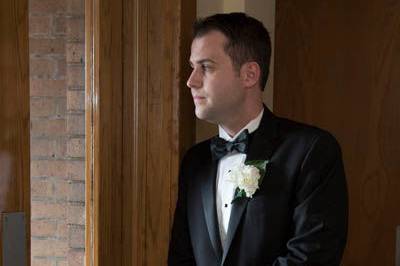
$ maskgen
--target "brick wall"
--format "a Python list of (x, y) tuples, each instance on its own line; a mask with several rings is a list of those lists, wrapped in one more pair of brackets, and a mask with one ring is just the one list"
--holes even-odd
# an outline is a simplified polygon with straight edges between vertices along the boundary
[(32, 204), (31, 239), (32, 243), (31, 256), (33, 266), (68, 266), (84, 265), (84, 239), (85, 209), (84, 194), (84, 158), (85, 154), (84, 135), (84, 0), (29, 0), (30, 54), (31, 129), (31, 194)]

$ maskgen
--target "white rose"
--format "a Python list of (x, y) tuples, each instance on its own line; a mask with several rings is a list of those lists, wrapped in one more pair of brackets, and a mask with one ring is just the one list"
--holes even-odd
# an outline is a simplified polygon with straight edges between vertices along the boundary
[(251, 198), (255, 192), (259, 187), (259, 185), (260, 173), (258, 168), (254, 166), (250, 165), (240, 164), (241, 165), (234, 166), (231, 170), (229, 174), (229, 177), (234, 184), (236, 184), (238, 188), (245, 191), (246, 195), (246, 196)]

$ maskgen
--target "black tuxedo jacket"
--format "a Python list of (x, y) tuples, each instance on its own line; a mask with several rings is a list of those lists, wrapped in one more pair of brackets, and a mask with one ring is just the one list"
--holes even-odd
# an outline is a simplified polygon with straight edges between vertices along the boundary
[(216, 192), (216, 174), (218, 162), (212, 160), (209, 140), (196, 145), (189, 150), (182, 161), (179, 180), (179, 190), (169, 250), (168, 265), (193, 265), (206, 266), (225, 265), (229, 266), (298, 265), (339, 265), (346, 241), (347, 231), (348, 202), (346, 184), (340, 148), (334, 137), (327, 132), (317, 128), (276, 117), (265, 106), (264, 114), (259, 127), (251, 136), (246, 160), (270, 160), (260, 188), (251, 198), (244, 198), (234, 201), (229, 222), (225, 251), (221, 246), (217, 219), (215, 198)]

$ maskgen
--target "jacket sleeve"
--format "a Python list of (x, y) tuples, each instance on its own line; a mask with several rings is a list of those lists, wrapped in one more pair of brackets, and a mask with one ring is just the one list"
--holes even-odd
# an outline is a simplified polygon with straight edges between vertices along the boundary
[(296, 184), (295, 195), (295, 202), (292, 220), (293, 226), (292, 230), (293, 234), (287, 243), (287, 255), (279, 257), (274, 261), (273, 266), (305, 265), (310, 266), (318, 265), (331, 266), (336, 266), (340, 265), (341, 260), (346, 242), (347, 234), (348, 206), (348, 200), (346, 183), (340, 148), (334, 137), (327, 133), (325, 133), (314, 138), (306, 155), (302, 163)]
[(187, 163), (184, 157), (181, 166), (179, 176), (178, 198), (177, 201), (172, 229), (170, 242), (169, 246), (168, 261), (168, 266), (187, 266), (196, 265), (194, 257), (189, 233), (187, 213), (187, 188), (186, 175), (184, 169)]

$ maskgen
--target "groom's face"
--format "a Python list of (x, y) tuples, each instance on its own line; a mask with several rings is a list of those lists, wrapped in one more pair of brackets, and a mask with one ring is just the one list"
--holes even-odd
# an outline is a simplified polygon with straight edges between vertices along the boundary
[(197, 37), (192, 41), (190, 63), (192, 67), (192, 72), (186, 84), (191, 90), (195, 106), (195, 110), (196, 116), (200, 119), (219, 124), (222, 124), (230, 119), (240, 107), (243, 101), (244, 93), (239, 71), (234, 68), (231, 58), (226, 53), (224, 49), (227, 39), (220, 31), (211, 31), (202, 36)]

